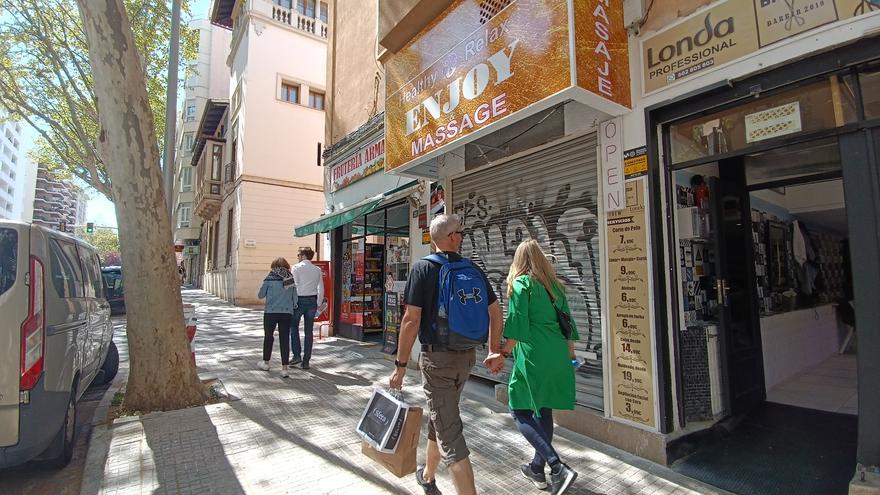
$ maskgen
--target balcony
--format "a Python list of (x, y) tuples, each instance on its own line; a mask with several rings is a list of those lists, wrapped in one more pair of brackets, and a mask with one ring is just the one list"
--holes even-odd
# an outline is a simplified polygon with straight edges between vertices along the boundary
[(294, 9), (289, 9), (276, 4), (272, 4), (271, 18), (277, 22), (325, 39), (327, 38), (328, 30), (327, 24), (316, 18), (302, 15)]
[(216, 218), (219, 213), (222, 206), (221, 185), (221, 181), (205, 178), (199, 181), (199, 187), (195, 190), (194, 197), (194, 211), (196, 215), (204, 219), (209, 220)]

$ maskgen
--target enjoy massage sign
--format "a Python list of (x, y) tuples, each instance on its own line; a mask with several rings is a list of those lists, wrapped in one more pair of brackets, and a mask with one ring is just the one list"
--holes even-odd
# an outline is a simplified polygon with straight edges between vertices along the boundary
[[(610, 113), (621, 114), (631, 106), (626, 34), (623, 25), (621, 3), (608, 0), (583, 0), (570, 12), (565, 0), (517, 0), (494, 13), (481, 2), (474, 0), (458, 0), (386, 63), (386, 140), (386, 172), (426, 158), (451, 143), (459, 146), (488, 131), (492, 125), (540, 102), (546, 103), (520, 115), (525, 116), (555, 103), (573, 99)], [(574, 30), (577, 43), (571, 45), (570, 34)]]

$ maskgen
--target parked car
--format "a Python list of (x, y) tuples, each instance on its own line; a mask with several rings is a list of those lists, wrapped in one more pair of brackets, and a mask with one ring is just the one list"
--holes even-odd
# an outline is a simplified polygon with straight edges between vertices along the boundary
[(126, 314), (125, 306), (124, 287), (122, 274), (122, 270), (120, 266), (108, 266), (101, 269), (105, 284), (105, 296), (111, 307), (111, 315)]
[(96, 250), (86, 243), (62, 233), (28, 223), (0, 220), (0, 312), (3, 316), (3, 325), (0, 329), (0, 468), (10, 467), (34, 459), (40, 459), (59, 467), (67, 464), (71, 458), (75, 442), (77, 402), (91, 383), (110, 381), (118, 370), (118, 353), (112, 341), (113, 329), (110, 318), (110, 307), (104, 296), (104, 283)]

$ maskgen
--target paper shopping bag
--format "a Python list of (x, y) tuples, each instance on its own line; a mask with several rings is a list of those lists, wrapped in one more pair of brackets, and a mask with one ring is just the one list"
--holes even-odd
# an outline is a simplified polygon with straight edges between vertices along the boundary
[(420, 437), (421, 423), (423, 413), (422, 408), (410, 406), (407, 410), (403, 427), (398, 439), (395, 453), (383, 453), (373, 448), (366, 440), (362, 442), (362, 453), (377, 462), (398, 477), (406, 476), (415, 472), (417, 451)]
[(389, 453), (394, 453), (405, 421), (408, 406), (385, 390), (376, 387), (357, 425), (356, 429), (366, 442), (378, 451)]

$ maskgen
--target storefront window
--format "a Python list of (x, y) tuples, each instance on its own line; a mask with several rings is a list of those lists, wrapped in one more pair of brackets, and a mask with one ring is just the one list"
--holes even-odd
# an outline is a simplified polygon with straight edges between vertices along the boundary
[(365, 335), (374, 334), (380, 335), (385, 328), (396, 329), (401, 317), (403, 293), (409, 268), (409, 208), (405, 203), (379, 209), (357, 219), (342, 228), (343, 238), (339, 253), (342, 258), (341, 297), (342, 301), (340, 319), (342, 323), (361, 327)]
[(730, 109), (692, 119), (669, 127), (672, 163), (681, 163), (747, 148), (766, 140), (797, 133), (838, 127), (856, 120), (855, 94), (851, 79), (847, 77), (832, 76), (831, 78), (798, 88), (767, 96)]
[(873, 72), (863, 73), (859, 75), (860, 79), (860, 87), (863, 98), (864, 110), (866, 119), (871, 119), (880, 118), (880, 70)]

